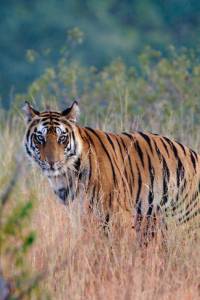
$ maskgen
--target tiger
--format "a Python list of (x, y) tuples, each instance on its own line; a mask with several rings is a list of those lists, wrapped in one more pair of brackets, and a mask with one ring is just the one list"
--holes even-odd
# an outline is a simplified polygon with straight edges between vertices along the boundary
[(40, 168), (49, 181), (52, 189), (63, 204), (67, 206), (76, 199), (83, 199), (85, 194), (91, 210), (97, 209), (106, 222), (116, 212), (120, 211), (128, 213), (132, 219), (132, 225), (137, 234), (141, 236), (141, 230), (147, 237), (150, 220), (155, 219), (157, 215), (162, 217), (169, 215), (174, 219), (177, 224), (185, 224), (191, 220), (199, 222), (200, 208), (200, 155), (188, 147), (165, 136), (145, 131), (124, 132), (117, 134), (87, 127), (82, 127), (77, 123), (80, 112), (78, 103), (74, 101), (71, 106), (60, 112), (49, 110), (40, 113), (30, 103), (26, 102), (24, 108), (27, 127), (24, 139), (24, 146), (27, 154)]

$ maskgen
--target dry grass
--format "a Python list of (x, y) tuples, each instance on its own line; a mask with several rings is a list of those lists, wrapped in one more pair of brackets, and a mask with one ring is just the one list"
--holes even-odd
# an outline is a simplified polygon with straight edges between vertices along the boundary
[(39, 236), (30, 256), (32, 267), (38, 271), (47, 271), (47, 275), (42, 285), (43, 289), (48, 290), (53, 299), (128, 299), (200, 299), (200, 260), (199, 251), (200, 241), (199, 237), (191, 238), (180, 236), (179, 228), (173, 228), (169, 233), (164, 247), (160, 236), (150, 244), (147, 249), (140, 249), (134, 239), (134, 230), (122, 220), (120, 228), (113, 225), (107, 236), (93, 217), (80, 212), (77, 205), (67, 208), (55, 201), (55, 196), (49, 191), (48, 184), (42, 182), (44, 193), (38, 192), (38, 198), (39, 202), (35, 212), (32, 224)]
[[(20, 197), (24, 199), (32, 197), (37, 199), (33, 217), (31, 221), (31, 227), (37, 232), (37, 240), (31, 251), (29, 258), (32, 269), (38, 272), (45, 272), (45, 279), (40, 283), (43, 290), (48, 292), (52, 299), (64, 300), (95, 299), (121, 300), (138, 299), (162, 299), (173, 299), (191, 300), (200, 299), (200, 257), (199, 253), (200, 243), (200, 237), (190, 238), (185, 235), (177, 228), (172, 228), (168, 234), (164, 248), (160, 236), (150, 244), (147, 249), (139, 248), (134, 237), (134, 231), (125, 220), (121, 219), (121, 226), (112, 226), (107, 236), (96, 219), (82, 211), (77, 203), (67, 208), (62, 205), (57, 201), (48, 184), (39, 171), (31, 168), (27, 172), (27, 166), (23, 171), (13, 200), (17, 202)], [(0, 163), (4, 174), (3, 179), (11, 174), (7, 170), (12, 167), (12, 163), (14, 150), (21, 139), (15, 135), (14, 141), (7, 145), (1, 144), (1, 150), (4, 155), (4, 160)], [(5, 130), (3, 140), (9, 140), (10, 133)], [(5, 152), (5, 147), (10, 150)]]

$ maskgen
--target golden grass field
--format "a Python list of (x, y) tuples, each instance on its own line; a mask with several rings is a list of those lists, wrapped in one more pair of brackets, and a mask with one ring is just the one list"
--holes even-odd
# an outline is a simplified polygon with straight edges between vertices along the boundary
[(119, 229), (112, 228), (107, 237), (97, 225), (94, 219), (85, 216), (81, 218), (78, 212), (56, 203), (54, 197), (45, 185), (45, 194), (39, 193), (39, 202), (33, 218), (32, 225), (38, 234), (38, 239), (31, 252), (30, 259), (32, 267), (38, 271), (47, 271), (47, 276), (42, 284), (43, 288), (48, 290), (54, 299), (123, 299), (200, 299), (200, 258), (199, 253), (200, 239), (183, 240), (183, 236), (179, 236), (179, 230), (170, 233), (166, 242), (168, 247), (163, 249), (160, 237), (145, 250), (138, 247), (134, 239), (133, 229), (125, 224)]
[[(31, 227), (36, 233), (37, 238), (28, 255), (28, 260), (32, 271), (45, 274), (40, 284), (41, 296), (48, 294), (50, 299), (65, 300), (100, 300), (104, 299), (113, 300), (117, 299), (122, 300), (134, 299), (139, 300), (167, 300), (171, 299), (192, 300), (200, 299), (200, 234), (196, 233), (194, 237), (189, 237), (177, 228), (172, 226), (166, 237), (165, 246), (159, 233), (156, 239), (150, 243), (147, 249), (140, 249), (135, 240), (134, 231), (126, 218), (121, 218), (120, 226), (116, 226), (115, 222), (111, 223), (111, 230), (106, 235), (95, 218), (82, 211), (77, 203), (72, 204), (71, 207), (65, 207), (57, 201), (46, 180), (38, 168), (33, 166), (23, 157), (19, 176), (10, 201), (6, 208), (6, 213), (15, 206), (18, 201), (25, 201), (30, 198), (34, 200), (34, 210), (31, 218), (27, 224), (27, 228)], [(7, 125), (4, 126), (1, 139), (1, 170), (2, 174), (1, 187), (5, 185), (14, 167), (13, 165), (14, 157), (21, 153), (22, 130), (15, 131), (15, 119)], [(193, 140), (191, 145), (191, 136), (187, 136), (185, 144), (198, 148), (199, 142)], [(10, 275), (15, 272), (15, 268), (6, 262), (6, 274)]]

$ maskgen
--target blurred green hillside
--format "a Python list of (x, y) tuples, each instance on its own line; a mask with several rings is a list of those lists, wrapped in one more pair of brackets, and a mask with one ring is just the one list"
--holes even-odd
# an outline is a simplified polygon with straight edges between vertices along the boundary
[[(55, 66), (57, 61), (64, 46), (72, 48), (73, 58), (80, 61), (82, 65), (94, 65), (100, 69), (119, 56), (128, 64), (137, 64), (137, 56), (147, 44), (165, 53), (167, 46), (171, 44), (178, 48), (184, 46), (197, 49), (200, 41), (200, 2), (193, 0), (126, 0), (122, 1), (116, 0), (88, 0), (84, 1), (78, 0), (40, 0), (29, 1), (25, 0), (11, 1), (0, 0), (0, 9), (0, 93), (3, 105), (7, 106), (12, 99), (15, 92), (24, 92), (29, 84), (43, 72), (46, 67), (50, 65)], [(80, 47), (74, 47), (73, 41), (67, 40), (67, 32), (74, 27), (79, 27), (77, 41)], [(31, 52), (27, 53), (27, 49), (35, 49)], [(28, 55), (29, 61), (25, 60)]]

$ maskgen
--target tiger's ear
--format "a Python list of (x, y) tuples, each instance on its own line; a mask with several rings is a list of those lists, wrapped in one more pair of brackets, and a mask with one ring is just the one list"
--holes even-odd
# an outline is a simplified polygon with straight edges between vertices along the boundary
[(61, 112), (61, 115), (66, 117), (67, 119), (68, 120), (74, 123), (76, 123), (79, 115), (80, 114), (80, 110), (78, 104), (77, 100), (76, 102), (75, 100), (72, 105), (70, 105), (72, 106), (68, 108)]
[(25, 120), (27, 124), (36, 116), (39, 116), (40, 114), (40, 112), (36, 110), (31, 106), (29, 102), (25, 101), (25, 104), (22, 109), (23, 109), (25, 117)]

